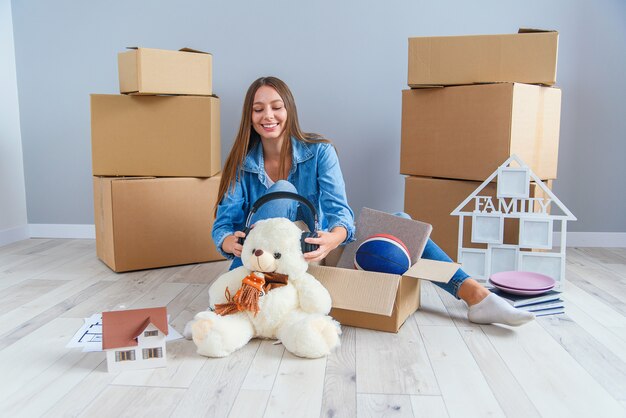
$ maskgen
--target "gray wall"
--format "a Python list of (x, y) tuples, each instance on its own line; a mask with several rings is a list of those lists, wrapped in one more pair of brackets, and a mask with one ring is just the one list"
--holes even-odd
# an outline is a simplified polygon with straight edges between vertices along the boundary
[[(10, 0), (0, 0), (0, 232), (22, 227), (25, 235), (27, 220), (24, 174), (20, 128), (13, 31)], [(0, 235), (0, 246), (3, 240)]]
[(512, 33), (520, 26), (558, 29), (560, 33), (558, 84), (563, 90), (559, 175), (554, 187), (556, 194), (579, 218), (569, 230), (593, 232), (626, 232), (624, 167), (626, 122), (622, 101), (626, 88), (626, 4), (623, 0), (491, 1), (333, 1), (301, 2), (289, 0), (267, 1), (110, 1), (106, 2), (22, 0), (12, 2), (29, 223), (93, 224), (91, 183), (89, 93), (117, 93), (116, 53), (131, 45), (170, 49), (188, 46), (214, 53), (214, 90), (222, 99), (222, 130), (223, 158), (231, 145), (238, 122), (243, 95), (250, 82), (261, 75), (275, 75), (284, 79), (294, 90), (304, 130), (321, 132), (336, 142), (347, 184), (350, 203), (356, 209), (365, 206), (388, 211), (403, 208), (403, 177), (399, 173), (401, 89), (406, 88), (407, 40), (409, 36), (496, 33)]

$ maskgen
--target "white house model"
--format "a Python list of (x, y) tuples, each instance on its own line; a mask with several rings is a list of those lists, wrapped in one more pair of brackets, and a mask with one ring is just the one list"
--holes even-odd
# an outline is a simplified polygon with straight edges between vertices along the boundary
[(166, 337), (168, 333), (167, 312), (165, 307), (141, 309), (106, 312), (102, 312), (102, 349), (106, 351), (108, 371), (113, 372), (161, 367), (166, 367)]
[[(473, 277), (486, 280), (491, 274), (502, 271), (526, 271), (544, 274), (556, 280), (555, 289), (560, 289), (565, 273), (566, 231), (567, 221), (577, 219), (522, 160), (514, 155), (507, 160), (450, 214), (459, 216), (458, 262), (462, 264), (465, 271)], [(518, 245), (507, 245), (503, 243), (504, 223), (505, 218), (519, 218), (519, 238)], [(487, 248), (463, 248), (464, 217), (471, 217), (471, 243), (486, 244)], [(491, 196), (481, 196), (480, 192), (497, 177), (497, 193), (495, 201)], [(553, 252), (553, 225), (560, 220), (560, 243), (558, 252)], [(532, 179), (543, 192), (543, 197), (530, 197), (530, 185)]]

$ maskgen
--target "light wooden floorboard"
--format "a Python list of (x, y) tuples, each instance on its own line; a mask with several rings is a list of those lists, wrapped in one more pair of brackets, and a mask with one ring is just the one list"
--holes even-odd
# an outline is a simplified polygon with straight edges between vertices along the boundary
[(0, 261), (4, 255), (11, 254), (19, 254), (23, 255), (28, 253), (31, 249), (40, 245), (47, 242), (57, 242), (56, 245), (59, 245), (62, 240), (58, 240), (38, 238), (28, 239), (19, 241), (9, 244), (0, 247)]
[(178, 317), (193, 300), (200, 295), (207, 294), (208, 286), (200, 284), (190, 284), (183, 288), (181, 292), (167, 304), (167, 312), (170, 317), (170, 323), (172, 323), (174, 319)]
[(626, 253), (623, 249), (615, 248), (598, 248), (590, 247), (586, 248), (577, 247), (572, 249), (572, 255), (574, 256), (578, 255), (585, 256), (589, 262), (601, 265), (610, 264), (626, 264)]
[(622, 360), (621, 361), (626, 362), (626, 332), (624, 327), (617, 327), (607, 326), (605, 322), (600, 318), (583, 310), (573, 303), (569, 302), (567, 306), (567, 316), (589, 333), (606, 348)]
[(321, 417), (326, 418), (345, 416), (355, 416), (357, 408), (356, 401), (356, 358), (355, 354), (356, 340), (356, 329), (352, 327), (342, 326), (341, 346), (337, 349), (328, 357), (325, 378)]
[(562, 347), (535, 321), (513, 330), (508, 328), (489, 325), (481, 327), (504, 361), (516, 377), (522, 387), (542, 416), (550, 417), (555, 416), (582, 417), (596, 416), (611, 417), (623, 417), (626, 412), (616, 400)]
[(47, 280), (27, 279), (7, 289), (6, 288), (0, 296), (0, 316), (27, 303), (33, 299), (37, 298), (40, 294), (44, 294), (54, 289), (59, 285), (59, 281)]
[(411, 395), (411, 401), (413, 416), (417, 418), (448, 418), (449, 416), (444, 402), (442, 396), (431, 396)]
[(411, 397), (407, 395), (364, 394), (359, 394), (357, 397), (357, 415), (360, 417), (374, 418), (383, 417), (405, 417), (409, 418), (414, 416), (412, 409)]
[(101, 362), (98, 366), (72, 388), (55, 404), (42, 416), (50, 418), (57, 417), (76, 417), (91, 404), (96, 397), (108, 387), (117, 375), (116, 373), (107, 373), (107, 367), (104, 355), (100, 353)]
[(438, 295), (435, 285), (424, 281), (421, 285), (421, 293), (420, 308), (414, 315), (417, 322), (418, 326), (432, 325), (447, 326), (453, 326), (454, 324), (453, 320), (441, 299)]
[(9, 331), (42, 313), (56, 305), (62, 300), (69, 298), (97, 283), (100, 279), (97, 277), (87, 277), (83, 280), (75, 280), (68, 282), (62, 282), (59, 287), (44, 294), (34, 298), (28, 302), (0, 316), (0, 335), (4, 334)]
[(35, 278), (48, 271), (69, 262), (65, 257), (38, 255), (28, 255), (26, 256), (12, 255), (15, 259), (7, 264), (1, 264), (2, 268), (0, 271), (3, 275), (3, 282), (0, 286), (0, 290), (12, 286), (29, 279)]
[(467, 309), (465, 303), (456, 299), (449, 294), (437, 288), (437, 293), (453, 318), (461, 336), (474, 357), (500, 406), (507, 417), (533, 417), (540, 416), (534, 405), (530, 400), (519, 383), (503, 361), (480, 327), (469, 322), (466, 315)]
[(258, 348), (260, 344), (259, 340), (252, 340), (250, 343), (228, 357), (213, 359), (206, 359), (189, 388), (185, 391), (184, 395), (171, 416), (180, 417), (210, 416), (221, 417), (228, 416)]
[(459, 328), (460, 334), (477, 363), (502, 410), (507, 417), (515, 417), (524, 418), (539, 417), (540, 415), (536, 408), (526, 394), (514, 375), (506, 365), (495, 348), (479, 326), (471, 326)]
[(0, 350), (10, 345), (19, 340), (24, 336), (28, 335), (32, 332), (47, 324), (51, 321), (62, 316), (66, 312), (99, 292), (111, 284), (104, 281), (98, 281), (85, 289), (68, 297), (35, 316), (22, 323), (13, 324), (14, 328), (0, 336)]
[(427, 285), (434, 289), (447, 310), (450, 317), (457, 327), (463, 327), (472, 326), (467, 317), (467, 307), (466, 303), (456, 298), (440, 288), (428, 282)]
[[(626, 280), (624, 280), (616, 273), (611, 270), (601, 267), (582, 265), (577, 265), (573, 264), (569, 270), (573, 275), (574, 278), (584, 278), (586, 281), (591, 283), (600, 290), (609, 294), (621, 301), (626, 300)], [(622, 301), (619, 305), (623, 305)]]
[(603, 299), (591, 297), (594, 296), (587, 291), (580, 288), (575, 284), (568, 283), (566, 291), (563, 293), (562, 298), (566, 303), (566, 309), (571, 304), (578, 306), (582, 310), (605, 326), (610, 327), (626, 327), (626, 317), (622, 315), (610, 304)]
[(241, 389), (238, 394), (233, 406), (228, 416), (232, 418), (238, 418), (242, 417), (251, 418), (259, 418), (263, 417), (270, 395), (270, 390), (259, 390)]
[(625, 276), (616, 272), (614, 268), (609, 268), (592, 260), (589, 256), (574, 249), (571, 255), (567, 260), (567, 280), (595, 297), (595, 299), (602, 301), (621, 313), (622, 316), (626, 316), (626, 281)]
[(80, 278), (86, 275), (92, 275), (105, 274), (107, 280), (115, 280), (120, 276), (113, 272), (100, 260), (95, 255), (95, 249), (87, 248), (82, 255), (77, 254), (73, 260), (67, 263), (64, 263), (43, 272), (35, 277), (39, 279), (44, 278), (50, 280), (71, 280), (75, 278)]
[(327, 358), (311, 359), (303, 359), (295, 356), (285, 350), (280, 365), (277, 376), (272, 389), (264, 416), (269, 418), (278, 417), (302, 417), (319, 418), (322, 402), (324, 376)]
[(439, 383), (444, 400), (450, 417), (466, 417), (505, 416), (476, 361), (460, 335), (458, 329), (453, 326), (421, 326), (420, 330), (424, 338), (425, 345)]
[(82, 324), (81, 320), (65, 318), (57, 318), (11, 345), (0, 351), (0, 401), (1, 405), (28, 385), (54, 365), (70, 351), (64, 347), (73, 334)]
[(141, 387), (126, 387), (113, 385), (106, 388), (103, 392), (99, 394), (79, 416), (88, 418), (109, 417), (165, 417), (170, 415), (177, 404), (184, 395), (186, 390), (181, 389), (150, 387), (145, 388)]
[(414, 320), (410, 317), (397, 334), (385, 333), (364, 329), (356, 329), (356, 380), (358, 393), (377, 394), (416, 394), (437, 395), (441, 393), (421, 335)]
[(381, 416), (438, 417), (504, 416), (511, 417), (598, 417), (626, 416), (626, 249), (568, 248), (565, 290), (566, 315), (541, 318), (522, 327), (478, 326), (467, 321), (467, 306), (431, 283), (422, 283), (421, 309), (409, 318), (397, 334), (342, 326), (341, 346), (327, 358), (315, 360), (297, 358), (271, 340), (253, 340), (229, 357), (212, 360), (197, 354), (194, 342), (183, 339), (167, 342), (168, 365), (164, 368), (107, 374), (104, 353), (87, 353), (64, 347), (86, 317), (107, 310), (167, 305), (171, 326), (182, 332), (186, 323), (208, 306), (208, 286), (229, 267), (227, 261), (115, 274), (95, 256), (94, 240), (30, 239), (0, 248), (0, 416), (21, 417), (213, 416), (218, 417), (377, 417)]
[(89, 242), (88, 240), (49, 240), (35, 246), (31, 247), (24, 251), (13, 252), (11, 255), (14, 260), (7, 265), (4, 263), (0, 264), (0, 271), (8, 274), (15, 279), (22, 280), (35, 277), (53, 269), (72, 262), (77, 257), (87, 254)]
[(0, 408), (0, 415), (14, 417), (32, 417), (41, 416), (56, 404), (103, 362), (104, 357), (102, 353), (85, 353), (75, 350), (70, 350), (56, 362), (27, 384), (21, 386), (20, 390), (7, 399)]
[(608, 349), (583, 328), (566, 315), (558, 315), (551, 317), (542, 317), (538, 319), (539, 324), (606, 390), (617, 400), (626, 400), (626, 363)]
[(68, 311), (64, 315), (64, 317), (72, 317), (85, 318), (90, 316), (94, 313), (108, 311), (124, 309), (130, 309), (139, 299), (152, 297), (156, 289), (169, 278), (172, 273), (170, 270), (166, 270), (143, 271), (124, 274), (124, 279), (115, 281), (100, 293), (92, 297)]
[[(175, 328), (181, 335), (187, 323), (194, 318), (195, 315), (199, 312), (207, 310), (209, 303), (208, 290), (208, 286), (194, 285), (194, 291), (198, 291), (196, 295), (192, 294), (184, 295), (185, 292), (181, 292), (179, 296), (188, 297), (192, 300), (181, 310), (180, 305), (177, 309), (179, 311), (177, 315), (172, 314), (170, 321), (170, 325)], [(171, 302), (173, 303), (177, 303), (176, 299)]]
[(259, 348), (257, 351), (242, 385), (242, 389), (249, 390), (271, 390), (277, 377), (278, 372), (285, 349), (282, 344), (277, 344), (272, 340), (261, 340)]

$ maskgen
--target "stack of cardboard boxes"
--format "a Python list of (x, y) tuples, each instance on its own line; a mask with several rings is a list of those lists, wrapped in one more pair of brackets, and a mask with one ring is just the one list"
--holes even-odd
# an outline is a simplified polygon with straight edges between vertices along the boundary
[(203, 52), (185, 49), (179, 51), (133, 48), (118, 56), (120, 95), (91, 95), (92, 162), (97, 256), (112, 269), (118, 272), (217, 260), (222, 259), (211, 238), (214, 207), (216, 203), (221, 162), (220, 145), (220, 101), (212, 92), (212, 55)]
[[(520, 30), (518, 34), (473, 36), (419, 37), (409, 39), (408, 89), (402, 94), (401, 173), (406, 175), (404, 210), (415, 219), (432, 224), (432, 238), (452, 259), (457, 260), (458, 232), (458, 219), (449, 214), (510, 156), (516, 153), (551, 188), (551, 180), (556, 178), (560, 119), (561, 91), (551, 86), (556, 82), (558, 33), (553, 31)], [(518, 235), (516, 220), (506, 219), (504, 243), (516, 244)], [(480, 246), (469, 242), (471, 222), (465, 222), (465, 235), (468, 239), (464, 246)], [(490, 184), (483, 193), (496, 194), (495, 184)], [(540, 197), (540, 188), (531, 186), (532, 197)]]

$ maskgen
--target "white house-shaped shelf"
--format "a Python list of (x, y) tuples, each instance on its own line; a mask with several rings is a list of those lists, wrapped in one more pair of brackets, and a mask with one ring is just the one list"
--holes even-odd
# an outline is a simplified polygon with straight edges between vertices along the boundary
[[(541, 273), (551, 277), (557, 281), (556, 289), (560, 289), (565, 272), (566, 232), (567, 222), (577, 219), (519, 157), (513, 155), (508, 159), (450, 214), (459, 217), (458, 261), (466, 272), (475, 278), (487, 279), (492, 273), (515, 270)], [(504, 229), (504, 221), (507, 217), (519, 219), (519, 239), (517, 245), (507, 245), (503, 243)], [(472, 217), (471, 242), (477, 244), (484, 244), (487, 248), (464, 248), (463, 226), (465, 217)], [(553, 245), (552, 241), (554, 224), (560, 221), (560, 233), (559, 252), (551, 252)], [(495, 199), (491, 196), (479, 194), (493, 179), (497, 179), (497, 191)], [(530, 197), (530, 185), (532, 181), (543, 191), (544, 197)]]
[(106, 352), (108, 371), (113, 372), (161, 367), (166, 367), (166, 337), (168, 333), (167, 312), (165, 307), (152, 308), (106, 312), (102, 313), (102, 347)]

